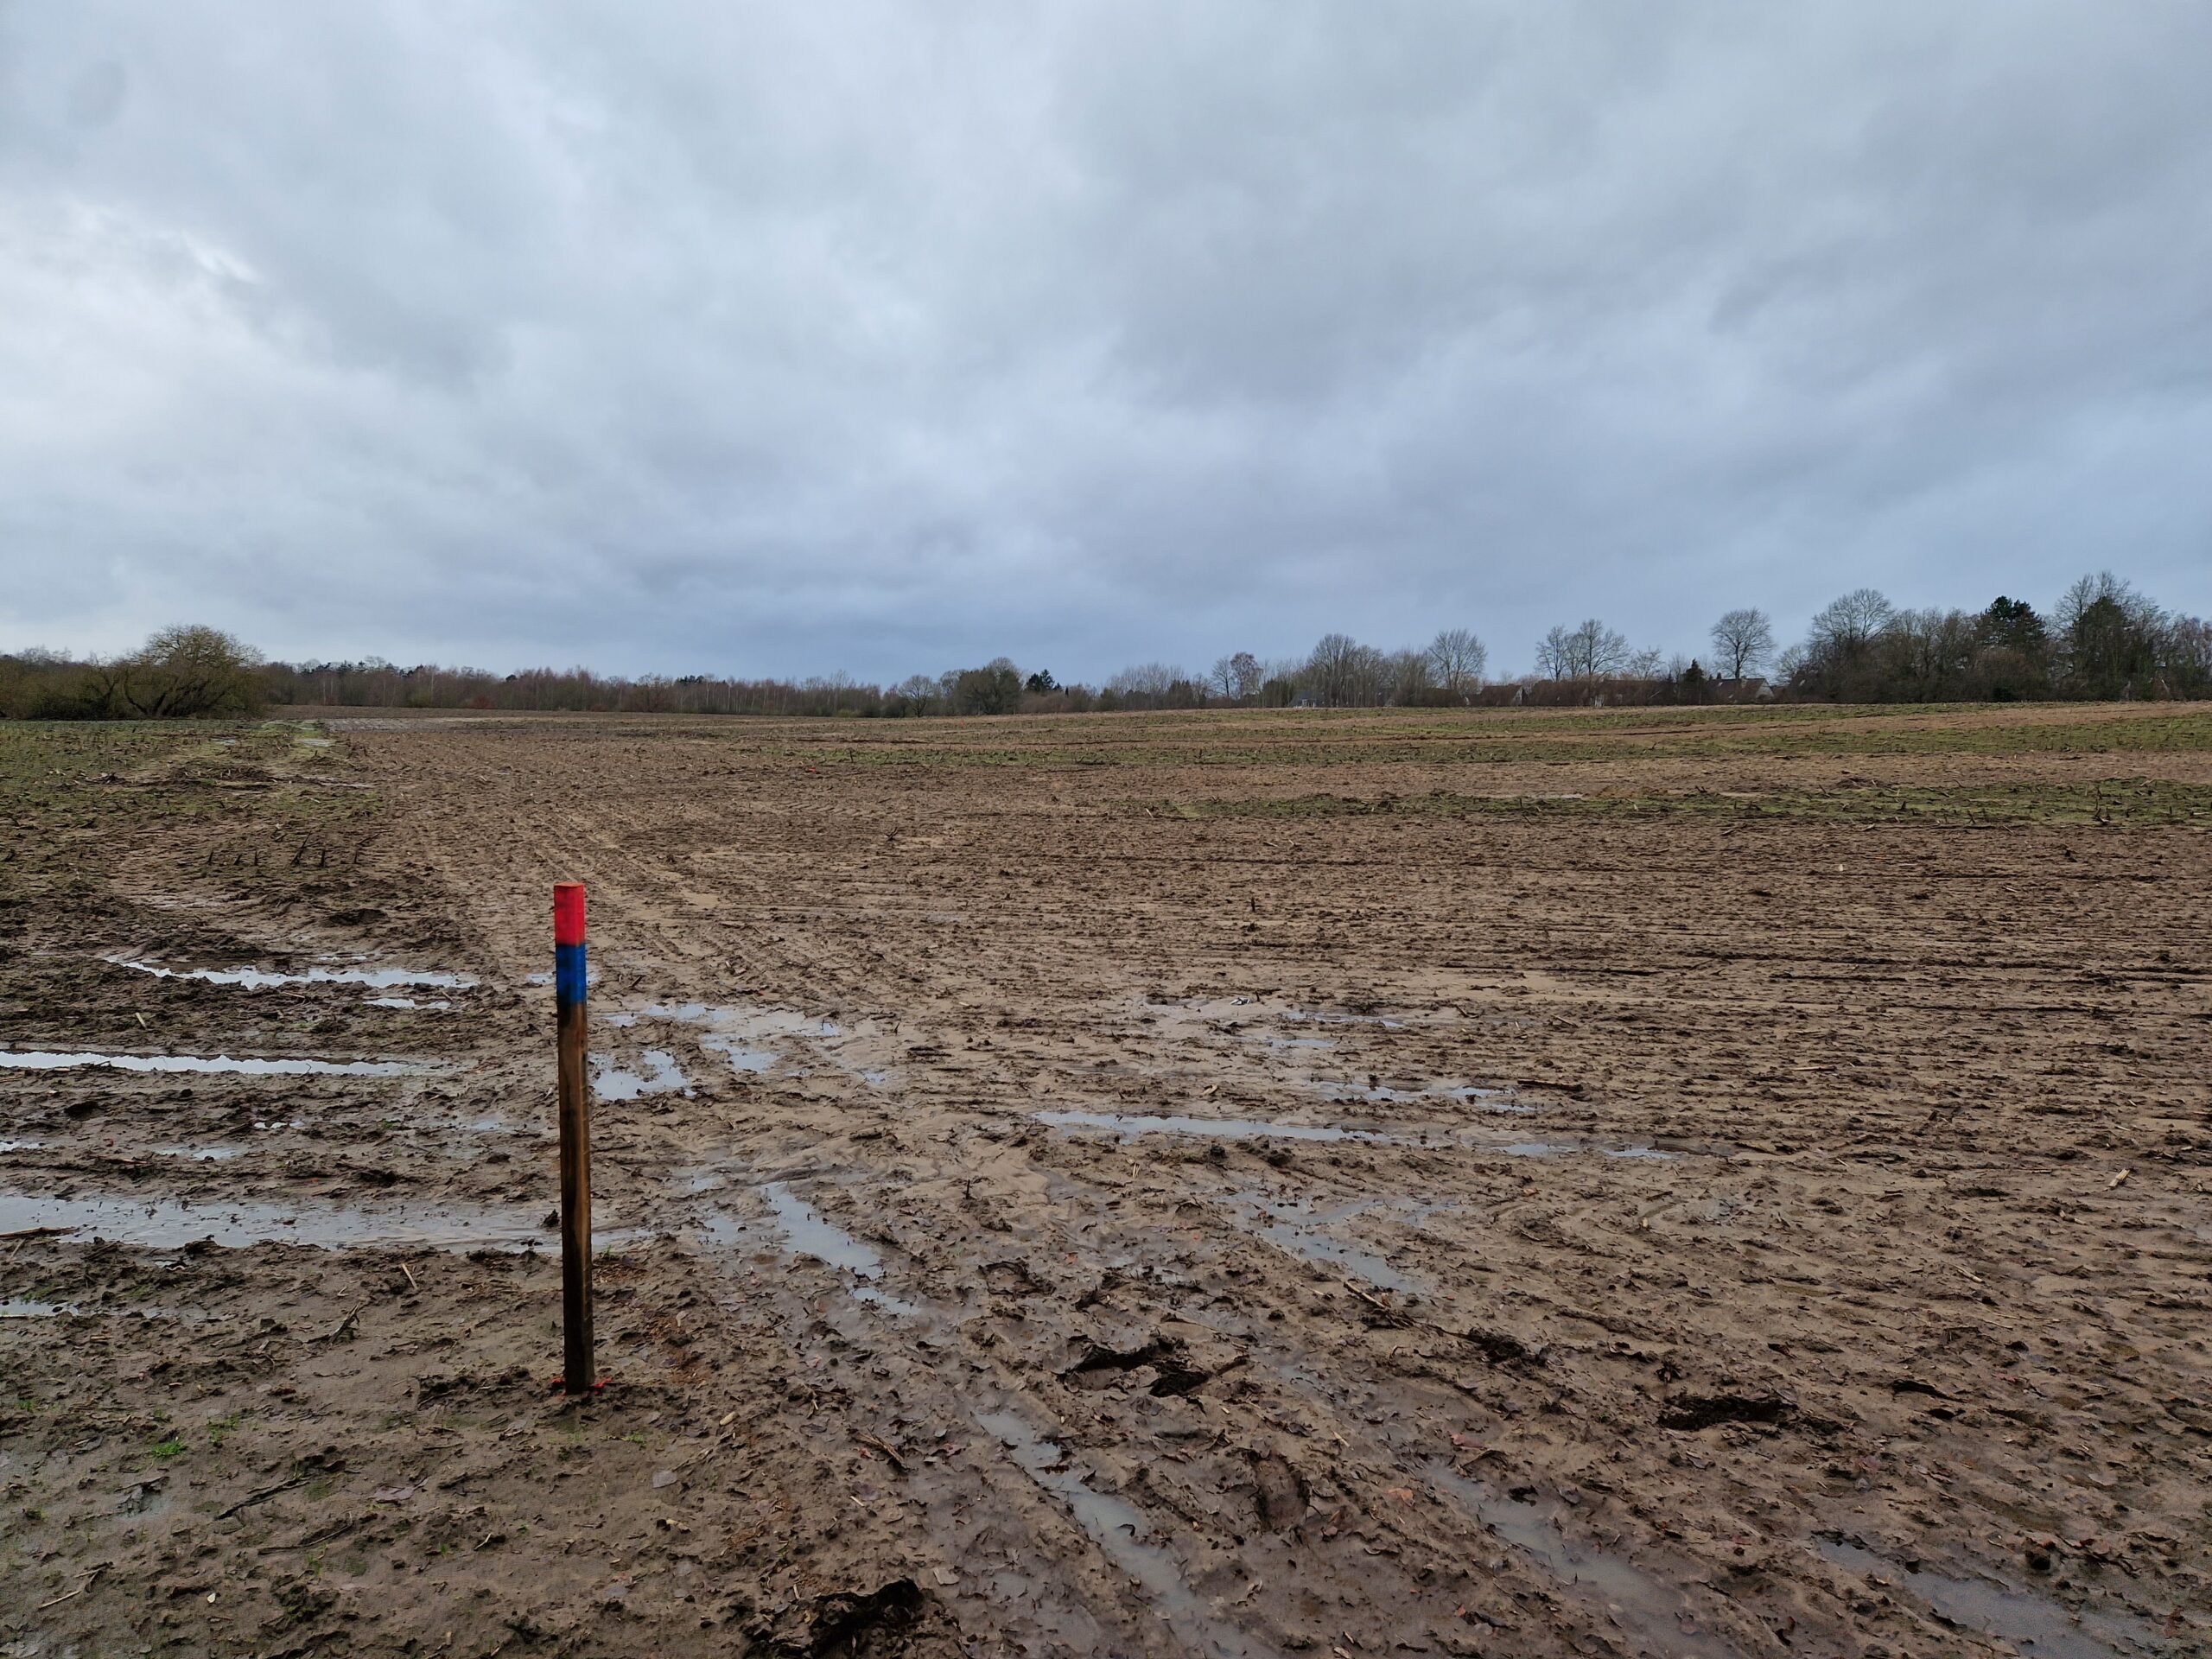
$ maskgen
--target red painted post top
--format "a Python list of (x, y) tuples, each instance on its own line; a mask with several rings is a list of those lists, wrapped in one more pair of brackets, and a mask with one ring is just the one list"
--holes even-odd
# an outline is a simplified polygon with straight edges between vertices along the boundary
[(586, 938), (586, 891), (583, 884), (575, 882), (558, 882), (554, 886), (554, 912), (555, 943), (558, 945), (582, 945)]

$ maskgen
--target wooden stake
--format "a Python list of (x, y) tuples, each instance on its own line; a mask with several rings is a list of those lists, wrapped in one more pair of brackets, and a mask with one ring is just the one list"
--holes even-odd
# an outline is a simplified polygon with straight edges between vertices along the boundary
[(587, 1032), (585, 889), (581, 883), (563, 882), (554, 887), (559, 1142), (563, 1299), (564, 1390), (570, 1395), (588, 1394), (595, 1385), (591, 1274), (589, 1105), (586, 1063)]

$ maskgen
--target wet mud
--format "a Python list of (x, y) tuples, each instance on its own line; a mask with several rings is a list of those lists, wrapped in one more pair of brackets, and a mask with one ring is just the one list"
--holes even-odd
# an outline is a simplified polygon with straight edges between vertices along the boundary
[[(0, 868), (0, 1352), (16, 1380), (0, 1410), (0, 1640), (23, 1652), (1887, 1656), (2196, 1654), (2209, 1644), (2212, 1105), (2202, 1087), (2212, 858), (2194, 829), (1758, 821), (1163, 815), (1157, 804), (1350, 795), (1810, 786), (1812, 760), (1645, 754), (1633, 732), (1591, 758), (1433, 760), (1399, 725), (1319, 722), (1326, 752), (1198, 722), (1096, 722), (1053, 741), (1147, 746), (1102, 773), (1043, 742), (1053, 721), (855, 734), (827, 725), (448, 719), (331, 727), (327, 747), (244, 734), (221, 753), (270, 780), (206, 805), (188, 753), (145, 757), (65, 798), (78, 830)], [(601, 1392), (573, 1402), (553, 1391), (559, 1351), (546, 887), (590, 884)], [(1849, 760), (1903, 777), (2078, 779), (2085, 761), (2053, 748), (2021, 759)]]

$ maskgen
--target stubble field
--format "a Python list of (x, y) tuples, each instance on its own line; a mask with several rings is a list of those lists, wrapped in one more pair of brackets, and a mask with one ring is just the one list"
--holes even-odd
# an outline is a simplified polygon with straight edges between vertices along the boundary
[[(228, 728), (0, 727), (0, 1650), (10, 1654), (1567, 1655), (2188, 1655), (2212, 1651), (2212, 709), (2113, 705), (1995, 709), (1264, 713), (877, 723), (346, 715)], [(590, 887), (601, 1391), (560, 1396), (549, 886)]]

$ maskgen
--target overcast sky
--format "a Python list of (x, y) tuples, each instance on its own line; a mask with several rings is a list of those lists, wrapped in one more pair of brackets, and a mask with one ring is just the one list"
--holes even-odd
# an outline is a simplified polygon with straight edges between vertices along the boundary
[(992, 657), (1096, 679), (1132, 661), (1298, 653), (1332, 628), (1389, 647), (1465, 624), (1490, 641), (1493, 673), (1526, 668), (1543, 627), (1595, 613), (1640, 645), (1694, 652), (1720, 609), (1761, 604), (1789, 639), (1837, 591), (1872, 583), (1901, 604), (1984, 605), (2001, 589), (2044, 605), (2082, 570), (2108, 565), (2180, 609), (2212, 610), (2212, 10), (2203, 0), (1687, 4), (1282, 0), (1071, 3), (684, 0), (0, 1), (0, 648), (121, 649), (167, 620), (209, 620), (277, 655), (894, 678)]

